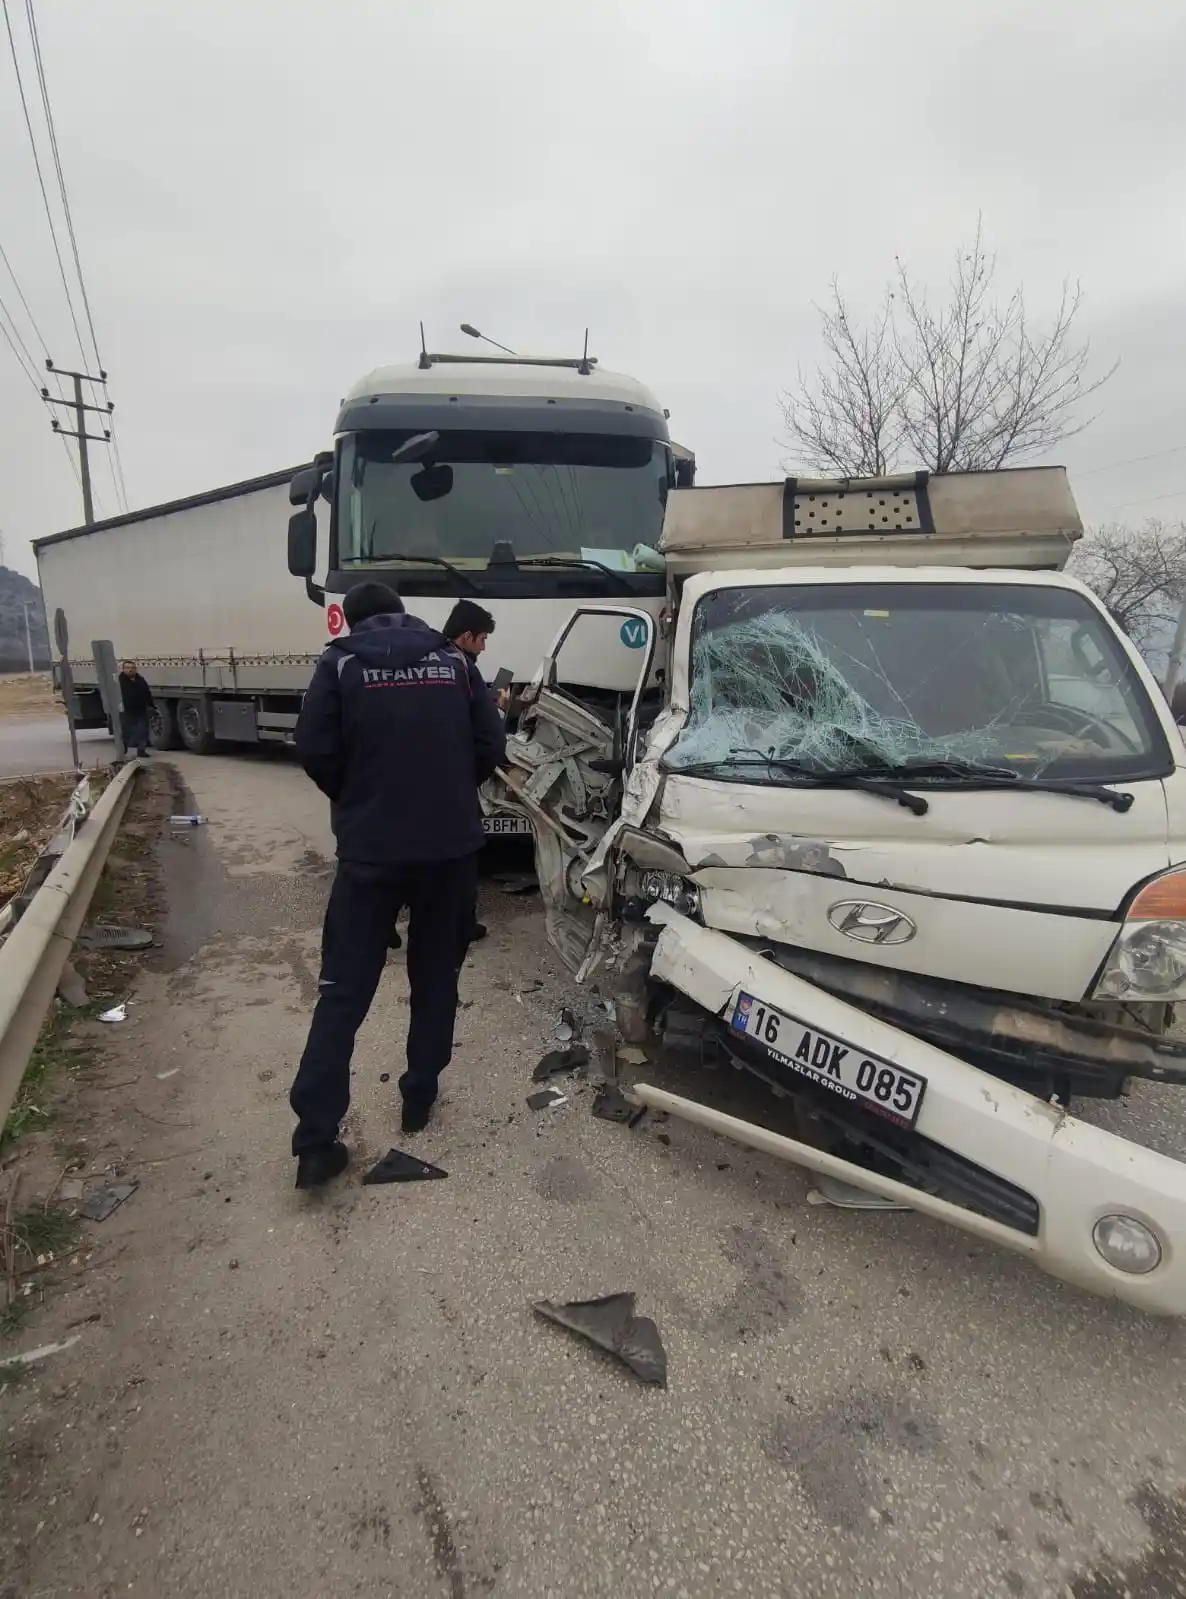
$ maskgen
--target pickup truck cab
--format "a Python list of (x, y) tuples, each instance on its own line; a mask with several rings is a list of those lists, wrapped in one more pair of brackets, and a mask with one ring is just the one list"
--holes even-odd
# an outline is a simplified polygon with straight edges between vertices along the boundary
[[(1133, 1077), (1186, 1085), (1186, 1043), (1172, 1038), (1173, 1006), (1186, 992), (1186, 749), (1157, 682), (1095, 596), (1061, 570), (1082, 527), (1062, 468), (926, 477), (801, 481), (673, 492), (661, 543), (668, 569), (668, 604), (658, 624), (640, 607), (599, 605), (574, 611), (528, 691), (520, 731), (510, 740), (501, 798), (531, 818), (550, 939), (579, 979), (611, 972), (622, 1030), (637, 1041), (695, 1042), (700, 1063), (731, 1065), (757, 1076), (795, 1110), (792, 1137), (642, 1081), (629, 1089), (635, 1101), (687, 1117), (812, 1169), (825, 1198), (919, 1210), (1016, 1251), (1083, 1287), (1167, 1314), (1186, 1312), (1186, 1166), (1071, 1116), (1073, 1097), (1119, 1097)], [(647, 633), (632, 696), (600, 697), (564, 691), (563, 653), (609, 611)]]

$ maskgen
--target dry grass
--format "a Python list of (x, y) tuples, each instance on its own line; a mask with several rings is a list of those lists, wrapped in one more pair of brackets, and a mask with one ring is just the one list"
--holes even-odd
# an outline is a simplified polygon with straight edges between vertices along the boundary
[(0, 675), (0, 721), (24, 720), (48, 718), (58, 713), (59, 709), (53, 693), (51, 675), (47, 673)]

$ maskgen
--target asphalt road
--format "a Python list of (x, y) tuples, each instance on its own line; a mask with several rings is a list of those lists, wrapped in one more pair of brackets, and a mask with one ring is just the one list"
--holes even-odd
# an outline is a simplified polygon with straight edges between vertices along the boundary
[[(68, 728), (63, 716), (47, 720), (0, 720), (0, 778), (44, 772), (69, 771), (73, 767)], [(113, 756), (114, 742), (105, 731), (87, 731), (79, 734), (79, 755), (83, 766), (88, 768), (109, 761)]]
[[(126, 1029), (112, 1030), (112, 1081), (136, 1080), (143, 1189), (104, 1226), (119, 1260), (101, 1318), (54, 1370), (80, 1407), (61, 1443), (62, 1501), (95, 1507), (80, 1534), (41, 1535), (36, 1594), (125, 1593), (148, 1599), (543, 1596), (991, 1599), (1003, 1595), (1152, 1599), (1186, 1593), (1186, 1519), (1176, 1493), (1186, 1477), (1184, 1329), (1078, 1294), (1008, 1256), (912, 1215), (871, 1215), (813, 1207), (802, 1174), (674, 1121), (625, 1130), (591, 1118), (587, 1091), (551, 1113), (527, 1110), (530, 1074), (572, 992), (547, 951), (538, 899), (483, 892), (491, 936), (465, 970), (458, 1050), (438, 1119), (412, 1147), (450, 1172), (446, 1182), (362, 1188), (358, 1173), (399, 1138), (394, 1089), (407, 1013), (403, 966), (393, 960), (356, 1054), (351, 1173), (322, 1198), (293, 1193), (286, 1094), (316, 988), (316, 949), (331, 846), (323, 803), (289, 764), (240, 758), (178, 762), (208, 826), (164, 847), (172, 900), (166, 971), (146, 975)], [(644, 1388), (608, 1358), (532, 1316), (535, 1298), (584, 1298), (629, 1288), (659, 1325), (670, 1359), (669, 1389)], [(1182, 1150), (1186, 1124), (1181, 1096), (1149, 1093), (1119, 1114), (1128, 1132)]]

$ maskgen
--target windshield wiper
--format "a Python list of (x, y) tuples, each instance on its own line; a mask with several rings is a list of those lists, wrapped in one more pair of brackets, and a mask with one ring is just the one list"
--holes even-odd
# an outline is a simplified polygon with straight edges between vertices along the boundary
[(804, 786), (816, 788), (845, 788), (889, 798), (918, 816), (926, 815), (930, 807), (926, 798), (912, 792), (891, 775), (884, 776), (872, 769), (823, 771), (793, 761), (772, 756), (729, 756), (715, 762), (702, 762), (687, 766), (670, 768), (674, 775), (711, 776), (723, 770), (738, 768), (757, 768), (772, 772), (781, 772)]
[(378, 565), (388, 562), (403, 562), (436, 566), (445, 570), (470, 592), (476, 594), (485, 594), (486, 591), (463, 571), (442, 558), (430, 555), (408, 554), (400, 552), (386, 552), (376, 559)]
[(612, 580), (620, 593), (633, 596), (634, 590), (621, 573), (597, 561), (575, 557), (540, 555), (539, 556), (517, 557), (516, 564), (520, 566), (545, 566), (597, 570)]
[(882, 775), (907, 780), (953, 780), (971, 787), (1011, 787), (1091, 799), (1109, 806), (1120, 813), (1128, 812), (1135, 798), (1129, 792), (1118, 792), (1098, 783), (1065, 779), (1028, 778), (1010, 768), (984, 765), (955, 758), (931, 760), (924, 759), (860, 768), (861, 772), (873, 776)]

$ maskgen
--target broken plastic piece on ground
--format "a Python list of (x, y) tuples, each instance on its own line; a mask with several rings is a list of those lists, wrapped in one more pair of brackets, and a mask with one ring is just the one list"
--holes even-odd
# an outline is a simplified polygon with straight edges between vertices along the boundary
[(807, 1193), (808, 1202), (815, 1205), (826, 1204), (839, 1208), (866, 1210), (909, 1211), (910, 1207), (898, 1201), (891, 1200), (854, 1185), (824, 1174), (815, 1174), (813, 1188)]
[(554, 1032), (554, 1036), (558, 1042), (568, 1043), (580, 1036), (580, 1024), (571, 1009), (566, 1008), (561, 1011), (560, 1019)]
[(125, 1022), (127, 1018), (127, 1001), (99, 1014), (99, 1022), (113, 1024)]
[(139, 1186), (139, 1181), (134, 1179), (126, 1182), (110, 1184), (92, 1195), (83, 1205), (83, 1214), (89, 1219), (96, 1221), (106, 1220), (115, 1210), (135, 1193)]
[(649, 1058), (643, 1050), (635, 1046), (619, 1046), (616, 1050), (617, 1059), (626, 1065), (640, 1066), (649, 1064)]
[(558, 1304), (548, 1300), (536, 1301), (533, 1307), (537, 1314), (605, 1349), (629, 1367), (642, 1381), (666, 1388), (667, 1382), (667, 1357), (657, 1326), (651, 1318), (635, 1316), (635, 1293), (619, 1293), (588, 1301), (576, 1301)]
[(182, 828), (189, 827), (197, 827), (206, 824), (207, 819), (203, 816), (198, 814), (181, 814), (169, 816), (169, 826)]
[(369, 1170), (363, 1176), (361, 1180), (364, 1185), (417, 1181), (447, 1177), (448, 1173), (444, 1170), (421, 1160), (414, 1156), (393, 1148)]
[(154, 934), (149, 929), (126, 929), (103, 925), (96, 925), (82, 929), (77, 939), (78, 946), (92, 950), (140, 950), (152, 947), (155, 942)]
[(575, 1071), (588, 1065), (591, 1057), (588, 1049), (581, 1045), (574, 1045), (566, 1049), (551, 1051), (543, 1056), (533, 1071), (532, 1080), (536, 1082), (544, 1082), (555, 1076)]
[(601, 1119), (632, 1127), (637, 1125), (646, 1114), (646, 1107), (630, 1101), (619, 1088), (611, 1084), (603, 1084), (597, 1091), (592, 1108), (593, 1114)]
[(568, 1102), (568, 1096), (553, 1088), (548, 1088), (527, 1096), (527, 1106), (534, 1111), (557, 1107)]
[(66, 1351), (80, 1341), (81, 1334), (75, 1334), (69, 1338), (59, 1342), (46, 1345), (21, 1354), (3, 1357), (0, 1361), (0, 1375), (5, 1368), (25, 1367), (36, 1363), (52, 1355)]

